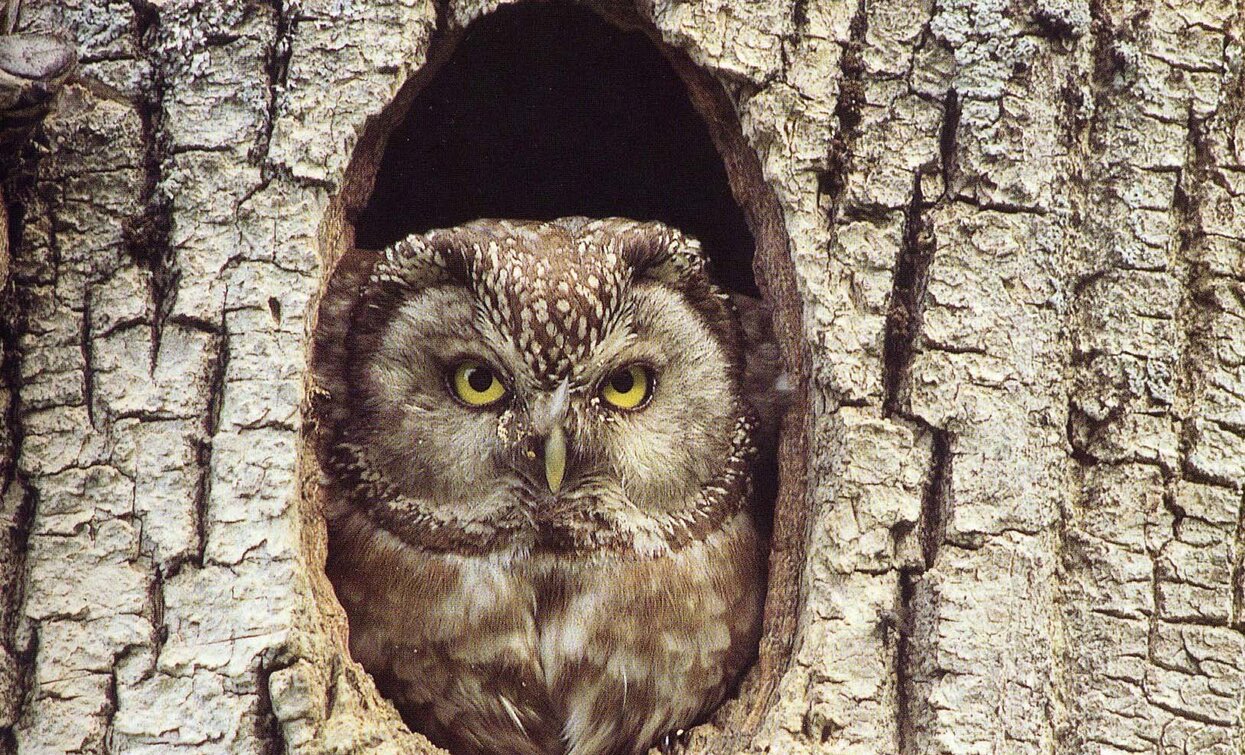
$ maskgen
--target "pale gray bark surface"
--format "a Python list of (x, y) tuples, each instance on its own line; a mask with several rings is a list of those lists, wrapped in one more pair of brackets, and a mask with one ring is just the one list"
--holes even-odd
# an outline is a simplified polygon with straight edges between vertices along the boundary
[[(1245, 9), (1236, 0), (1167, 2), (706, 0), (644, 4), (639, 13), (724, 84), (781, 205), (802, 297), (812, 405), (807, 537), (792, 657), (778, 668), (776, 696), (747, 721), (726, 717), (746, 753), (1240, 753), (1245, 748)], [(335, 227), (331, 212), (359, 133), (424, 61), (436, 24), (463, 24), (483, 12), (478, 3), (402, 1), (223, 3), (27, 0), (23, 27), (66, 31), (80, 43), (81, 76), (66, 88), (23, 189), (4, 347), (6, 469), (0, 536), (0, 752), (423, 752), (343, 650), (344, 621), (322, 574), (323, 525), (308, 502), (313, 465), (300, 438), (307, 333)]]

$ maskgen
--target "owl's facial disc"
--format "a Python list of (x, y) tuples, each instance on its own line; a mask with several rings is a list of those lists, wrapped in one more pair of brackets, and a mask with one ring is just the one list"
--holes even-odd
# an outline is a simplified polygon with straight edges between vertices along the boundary
[(715, 329), (723, 327), (707, 304), (665, 278), (631, 275), (615, 242), (569, 242), (551, 231), (547, 250), (531, 231), (497, 243), (497, 265), (481, 265), (492, 246), (482, 243), (472, 260), (453, 274), (469, 276), (411, 290), (390, 308), (354, 373), (357, 410), (350, 423), (351, 453), (394, 494), (443, 520), (482, 524), (515, 520), (537, 528), (544, 517), (581, 517), (576, 521), (602, 522), (602, 510), (633, 523), (695, 505), (732, 452), (732, 432), (742, 409), (730, 354)]

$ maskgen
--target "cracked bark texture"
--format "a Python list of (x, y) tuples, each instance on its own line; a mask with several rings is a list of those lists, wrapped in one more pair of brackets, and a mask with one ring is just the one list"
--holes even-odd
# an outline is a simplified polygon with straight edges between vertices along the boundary
[[(1078, 0), (641, 1), (639, 16), (722, 84), (782, 210), (803, 317), (799, 338), (810, 370), (807, 425), (809, 487), (800, 509), (777, 512), (784, 550), (766, 625), (795, 633), (765, 640), (761, 666), (714, 724), (693, 731), (688, 751), (803, 753), (1242, 753), (1245, 743), (1245, 9), (1237, 2)], [(0, 528), (0, 752), (427, 752), (344, 653), (345, 621), (322, 574), (324, 532), (313, 502), (314, 468), (301, 439), (306, 344), (313, 304), (331, 259), (334, 205), (359, 134), (424, 62), (438, 25), (464, 25), (496, 4), (410, 0), (237, 2), (26, 0), (22, 27), (65, 32), (78, 41), (82, 67), (43, 130), (46, 148), (7, 186), (13, 278), (4, 300)]]

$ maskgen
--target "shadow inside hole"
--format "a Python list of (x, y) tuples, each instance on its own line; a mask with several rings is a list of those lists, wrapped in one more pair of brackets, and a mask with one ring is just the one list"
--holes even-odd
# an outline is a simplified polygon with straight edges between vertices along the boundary
[(720, 284), (736, 292), (758, 295), (752, 272), (753, 238), (729, 188), (726, 173), (706, 125), (689, 100), (685, 86), (654, 44), (641, 31), (622, 31), (588, 9), (554, 2), (505, 7), (475, 22), (434, 78), (415, 98), (409, 112), (389, 137), (372, 195), (354, 223), (358, 247), (380, 249), (408, 235), (484, 217), (540, 219), (577, 215), (663, 221), (699, 239), (713, 262), (713, 274)]

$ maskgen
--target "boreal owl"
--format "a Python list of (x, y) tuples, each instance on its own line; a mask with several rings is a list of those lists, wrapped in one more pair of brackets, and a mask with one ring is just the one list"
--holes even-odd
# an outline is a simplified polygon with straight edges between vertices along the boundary
[(414, 728), (458, 755), (618, 755), (644, 752), (656, 740), (703, 718), (718, 705), (756, 652), (765, 582), (764, 547), (750, 503), (759, 407), (770, 413), (777, 367), (773, 345), (752, 344), (736, 303), (709, 281), (699, 243), (660, 223), (566, 218), (549, 222), (486, 220), (409, 237), (380, 253), (348, 254), (332, 276), (319, 311), (313, 362), (329, 542), (328, 572), (349, 618), (349, 649)]

